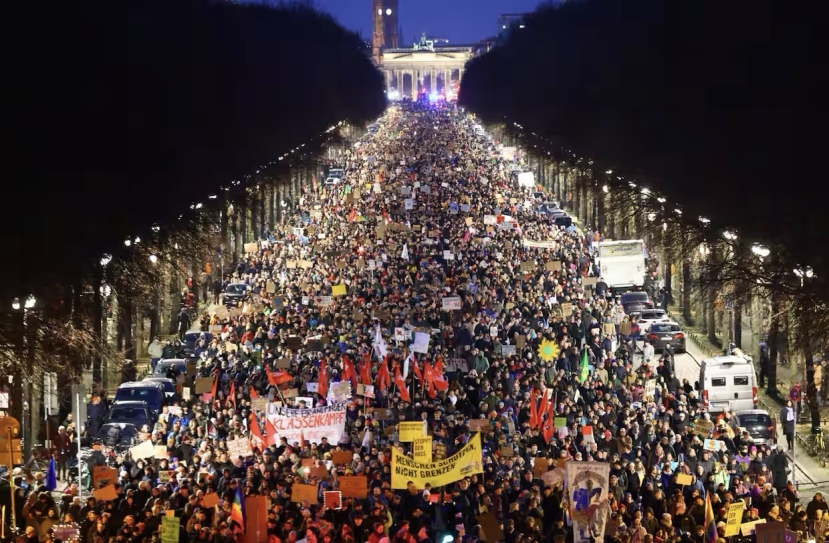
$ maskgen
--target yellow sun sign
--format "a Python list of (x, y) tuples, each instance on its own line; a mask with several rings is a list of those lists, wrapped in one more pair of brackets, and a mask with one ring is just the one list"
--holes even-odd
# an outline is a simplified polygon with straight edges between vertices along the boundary
[(546, 361), (550, 361), (554, 360), (558, 357), (559, 353), (559, 348), (557, 344), (548, 340), (544, 340), (540, 345), (538, 351), (538, 355), (542, 360)]

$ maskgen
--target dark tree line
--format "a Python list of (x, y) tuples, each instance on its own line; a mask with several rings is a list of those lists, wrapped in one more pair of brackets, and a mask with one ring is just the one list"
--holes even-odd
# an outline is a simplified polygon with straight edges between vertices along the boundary
[(555, 148), (596, 161), (596, 166), (659, 190), (670, 203), (682, 204), (686, 217), (706, 216), (721, 228), (735, 228), (745, 237), (785, 247), (792, 261), (812, 266), (824, 277), (829, 271), (829, 225), (824, 211), (826, 105), (823, 78), (826, 55), (823, 24), (827, 8), (819, 3), (788, 5), (762, 0), (676, 2), (672, 0), (578, 0), (556, 7), (545, 5), (527, 17), (522, 28), (513, 28), (503, 45), (470, 62), (465, 74), (459, 100), (488, 122), (517, 122), (526, 130), (554, 140)]
[(35, 293), (56, 282), (67, 284), (89, 275), (105, 252), (118, 257), (127, 236), (148, 233), (155, 224), (169, 230), (185, 223), (178, 218), (206, 195), (278, 159), (281, 154), (313, 138), (343, 119), (359, 125), (380, 114), (385, 106), (382, 77), (371, 63), (364, 41), (325, 15), (306, 8), (239, 5), (208, 0), (86, 0), (82, 2), (14, 3), (3, 8), (6, 29), (2, 34), (3, 87), (5, 91), (0, 110), (5, 178), (3, 182), (1, 299)]

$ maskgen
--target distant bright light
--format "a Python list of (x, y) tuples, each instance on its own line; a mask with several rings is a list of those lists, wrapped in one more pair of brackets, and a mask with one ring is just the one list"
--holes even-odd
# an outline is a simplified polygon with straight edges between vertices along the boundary
[(389, 16), (392, 14), (392, 10), (389, 8), (387, 9), (386, 10), (386, 15)]
[(388, 91), (387, 95), (390, 100), (397, 100), (401, 97), (399, 92), (395, 90), (390, 90), (392, 91)]
[(154, 264), (157, 263), (158, 259), (158, 258), (155, 254), (151, 254), (149, 257), (150, 262)]
[(519, 26), (520, 29), (524, 29), (525, 27), (526, 26), (522, 24), (520, 25)]
[(614, 170), (606, 170), (605, 174), (606, 173), (608, 175), (612, 175), (613, 171)]
[(705, 225), (709, 224), (711, 222), (710, 219), (706, 218), (707, 217), (700, 216), (699, 219), (700, 222)]
[(799, 269), (797, 268), (793, 270), (796, 276), (803, 278), (813, 278), (815, 274), (812, 268), (807, 266), (805, 269)]
[(15, 298), (12, 303), (12, 308), (15, 310), (19, 310), (21, 306), (18, 298)]
[(433, 93), (429, 95), (429, 97), (430, 101), (435, 102), (438, 100), (438, 95)]
[(727, 230), (723, 232), (723, 236), (726, 240), (733, 241), (737, 239), (737, 235), (733, 231)]
[(140, 237), (136, 237), (134, 241), (136, 243), (134, 244), (139, 244), (141, 240)]
[(644, 187), (641, 189), (641, 193), (644, 195), (646, 195), (650, 194), (650, 189), (646, 187)]
[(660, 203), (665, 203), (666, 201), (667, 200), (663, 197), (660, 197), (656, 200)]
[(32, 295), (30, 295), (26, 300), (24, 306), (27, 309), (32, 309), (36, 304), (36, 298)]
[(678, 208), (677, 208), (673, 211), (678, 215), (682, 215), (682, 210)]
[(770, 253), (770, 249), (764, 245), (756, 244), (752, 246), (752, 253), (762, 258), (767, 257)]
[(155, 226), (152, 227), (153, 232), (157, 232), (156, 233), (160, 231), (160, 226), (155, 225)]
[(130, 239), (126, 239), (124, 242), (125, 246), (130, 247), (132, 243)]
[(378, 9), (378, 14), (381, 15), (382, 15), (382, 8)]
[(603, 185), (602, 189), (604, 193), (609, 193), (610, 189), (608, 185)]
[(656, 214), (654, 213), (649, 213), (647, 217), (649, 219), (647, 220), (651, 222), (655, 221), (656, 217)]
[(103, 267), (107, 266), (111, 261), (112, 259), (112, 255), (108, 254), (104, 254), (101, 258), (100, 262)]

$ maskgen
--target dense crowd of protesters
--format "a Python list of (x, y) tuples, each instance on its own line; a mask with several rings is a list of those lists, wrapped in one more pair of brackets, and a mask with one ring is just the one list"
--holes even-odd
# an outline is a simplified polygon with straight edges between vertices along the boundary
[[(452, 108), (404, 106), (390, 109), (374, 131), (346, 154), (342, 183), (307, 185), (291, 219), (271, 231), (217, 286), (207, 277), (199, 281), (212, 302), (192, 323), (205, 333), (195, 345), (196, 377), (214, 377), (215, 384), (208, 396), (193, 393), (193, 375), (171, 374), (182, 383), (171, 407), (165, 406), (154, 426), (142, 428), (138, 438), (166, 448), (165, 459), (136, 459), (118, 450), (115, 499), (79, 498), (74, 486), (60, 503), (35, 480), (19, 493), (18, 524), (29, 540), (50, 541), (54, 524), (77, 524), (80, 540), (87, 543), (159, 541), (163, 516), (173, 513), (180, 522), (179, 541), (225, 543), (237, 541), (356, 543), (439, 543), (461, 539), (515, 543), (572, 540), (572, 529), (561, 481), (533, 470), (539, 458), (554, 472), (562, 461), (597, 461), (610, 463), (609, 516), (603, 537), (625, 543), (693, 541), (722, 538), (729, 503), (743, 498), (747, 505), (742, 522), (780, 518), (792, 529), (822, 540), (829, 531), (829, 508), (818, 494), (804, 509), (789, 482), (789, 462), (783, 451), (754, 445), (729, 414), (708, 413), (690, 384), (676, 379), (671, 362), (635, 340), (637, 326), (598, 280), (593, 247), (600, 235), (557, 226), (534, 206), (535, 187), (519, 187), (494, 142), (476, 130), (470, 117)], [(481, 427), (484, 471), (438, 489), (390, 489), (390, 448), (411, 454), (411, 443), (398, 443), (395, 421), (426, 419), (435, 450), (451, 456)], [(329, 400), (316, 391), (342, 380), (374, 386), (374, 398), (359, 396), (353, 386), (341, 442), (292, 442), (272, 437), (258, 398), (284, 402), (287, 389), (319, 407)], [(341, 510), (324, 507), (321, 492), (337, 489), (339, 475), (366, 474), (370, 485), (366, 499), (345, 498)], [(251, 534), (233, 510), (240, 497), (265, 496), (268, 533)], [(247, 296), (227, 312), (219, 295), (228, 284), (247, 284)], [(409, 358), (410, 334), (425, 329), (431, 336), (428, 353)], [(319, 500), (291, 501), (292, 484), (319, 483)], [(252, 456), (230, 458), (225, 442), (240, 437), (251, 440)], [(537, 398), (550, 398), (556, 411), (540, 417), (531, 404)], [(694, 434), (693, 423), (700, 418), (714, 421), (713, 436)], [(350, 463), (334, 465), (331, 455), (338, 450), (353, 453)], [(707, 436), (726, 442), (726, 450), (703, 450)], [(442, 297), (460, 297), (460, 310), (442, 310)], [(559, 348), (552, 356), (539, 356), (539, 346), (549, 340)], [(89, 411), (94, 423), (106, 412), (97, 399)], [(712, 505), (715, 534), (706, 520), (706, 496)], [(373, 407), (391, 408), (393, 420), (384, 420)], [(346, 285), (348, 293), (328, 299), (336, 285)], [(309, 474), (304, 458), (326, 469)], [(217, 505), (203, 505), (213, 491), (221, 498)], [(388, 351), (378, 357), (378, 330)], [(553, 415), (565, 421), (561, 427), (546, 423)], [(677, 475), (690, 475), (690, 483), (678, 484)], [(158, 355), (176, 348), (157, 346)], [(581, 431), (592, 426), (592, 440)], [(496, 518), (495, 528), (481, 519)]]

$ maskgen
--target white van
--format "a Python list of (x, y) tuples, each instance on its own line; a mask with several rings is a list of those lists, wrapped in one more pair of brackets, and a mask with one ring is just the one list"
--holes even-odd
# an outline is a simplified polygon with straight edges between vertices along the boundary
[(737, 356), (727, 355), (704, 359), (701, 364), (699, 380), (696, 384), (697, 391), (701, 389), (701, 396), (708, 411), (714, 413), (730, 410), (745, 410), (756, 409), (758, 404), (756, 375), (753, 364), (748, 360)]

